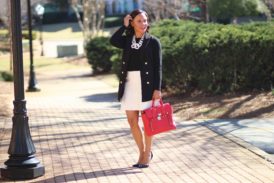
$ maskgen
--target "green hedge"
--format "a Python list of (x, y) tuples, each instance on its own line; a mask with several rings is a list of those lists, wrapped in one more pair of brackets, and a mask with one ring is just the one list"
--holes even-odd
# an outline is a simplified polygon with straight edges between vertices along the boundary
[(87, 44), (85, 49), (86, 49), (87, 56), (89, 64), (92, 66), (93, 72), (95, 74), (103, 73), (111, 71), (112, 63), (110, 59), (113, 55), (113, 49), (114, 49), (109, 42), (109, 37), (98, 37), (91, 39)]
[(13, 81), (14, 77), (13, 79), (13, 74), (10, 72), (4, 71), (0, 71), (0, 80), (5, 81)]
[[(227, 25), (198, 23), (189, 21), (164, 20), (153, 25), (150, 32), (161, 40), (163, 55), (163, 84), (177, 93), (181, 93), (194, 90), (199, 90), (212, 93), (220, 93), (258, 89), (261, 90), (270, 90), (274, 83), (274, 23), (256, 23), (241, 25)], [(119, 78), (121, 59), (121, 50), (115, 48), (110, 45), (108, 37), (100, 37), (91, 40), (87, 45), (86, 49), (89, 62), (96, 72), (107, 72), (111, 69)]]
[(163, 49), (163, 77), (165, 84), (169, 87), (174, 89), (179, 92), (187, 91), (192, 89), (196, 89), (218, 93), (241, 90), (260, 89), (269, 89), (274, 80), (274, 64), (273, 60), (274, 56), (274, 25), (269, 23), (259, 23), (235, 26), (236, 25), (225, 25), (197, 23), (185, 21), (164, 20), (154, 25), (151, 30), (152, 34), (160, 38)]

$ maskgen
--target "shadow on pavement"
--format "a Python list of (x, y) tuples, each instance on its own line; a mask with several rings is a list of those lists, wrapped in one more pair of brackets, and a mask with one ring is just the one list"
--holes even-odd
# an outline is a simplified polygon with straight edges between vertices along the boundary
[(107, 93), (97, 94), (86, 96), (80, 97), (83, 98), (87, 101), (90, 102), (117, 102), (116, 95), (117, 97), (117, 93), (115, 92), (111, 93)]
[(55, 79), (64, 79), (62, 80), (69, 79), (84, 78), (90, 78), (92, 77), (92, 73), (91, 71), (89, 72), (74, 73), (73, 73), (69, 75), (62, 76), (54, 78)]
[(57, 176), (47, 179), (40, 181), (34, 181), (30, 183), (36, 183), (53, 182), (59, 182), (65, 181), (67, 182), (72, 181), (76, 181), (92, 179), (100, 177), (114, 176), (121, 175), (133, 174), (142, 173), (139, 169), (138, 171), (136, 168), (127, 167), (129, 168), (118, 168), (114, 169), (102, 170), (91, 172), (86, 173), (84, 172), (79, 172), (61, 175)]
[[(43, 152), (44, 153), (49, 152), (66, 151), (66, 149), (74, 148), (88, 145), (92, 145), (97, 144), (101, 142), (107, 142), (117, 140), (123, 140), (123, 138), (128, 137), (126, 136), (130, 137), (130, 132), (128, 131), (122, 130), (118, 131), (105, 131), (103, 136), (102, 132), (98, 132), (94, 133), (90, 132), (75, 132), (77, 133), (67, 135), (66, 133), (60, 133), (59, 137), (54, 137), (49, 139), (48, 137), (40, 138), (38, 141), (37, 138), (34, 138), (33, 142), (36, 144), (43, 142), (60, 142), (60, 145), (56, 146), (55, 147), (51, 149), (47, 148), (41, 148)], [(72, 142), (76, 141), (77, 139), (77, 143), (72, 143), (68, 144), (64, 142)], [(91, 141), (84, 141), (85, 139), (89, 139)], [(105, 137), (106, 135), (111, 136), (109, 137)], [(83, 140), (83, 142), (80, 141)]]
[(228, 120), (221, 119), (207, 120), (203, 122), (199, 123), (202, 125), (221, 135), (232, 135), (241, 139), (255, 146), (269, 154), (274, 154), (274, 149), (273, 142), (274, 132), (273, 123), (271, 119), (258, 119), (255, 118), (251, 119), (226, 119)]
[(274, 111), (274, 104), (266, 107), (264, 107), (259, 109), (251, 112), (249, 112), (243, 115), (236, 116), (235, 118), (245, 118), (249, 117), (247, 118), (257, 117), (261, 115), (262, 114), (266, 114), (270, 112)]

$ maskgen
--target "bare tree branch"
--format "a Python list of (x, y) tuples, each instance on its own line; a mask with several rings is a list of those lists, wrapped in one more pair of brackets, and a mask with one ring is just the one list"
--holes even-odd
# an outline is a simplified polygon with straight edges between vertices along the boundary
[(72, 0), (71, 2), (71, 6), (75, 13), (77, 20), (78, 23), (81, 30), (82, 30), (84, 36), (84, 27), (83, 23), (81, 19), (80, 13), (77, 6), (78, 6), (78, 1), (76, 0)]
[(85, 42), (86, 42), (91, 38), (97, 35), (103, 29), (105, 14), (105, 1), (103, 0), (84, 0), (82, 1), (83, 13), (83, 22), (81, 19), (79, 11), (77, 7), (78, 5), (79, 7), (78, 0), (71, 0), (71, 5), (77, 17), (78, 23), (83, 32)]
[[(147, 0), (145, 1), (144, 2), (144, 7), (153, 21), (157, 21), (161, 19), (172, 18), (179, 19), (184, 18), (188, 18), (200, 20), (201, 18), (202, 17), (194, 17), (190, 15), (190, 6), (191, 4), (195, 4), (199, 6), (206, 14), (206, 0), (196, 1), (198, 0)], [(206, 19), (207, 18), (202, 18), (204, 19)]]

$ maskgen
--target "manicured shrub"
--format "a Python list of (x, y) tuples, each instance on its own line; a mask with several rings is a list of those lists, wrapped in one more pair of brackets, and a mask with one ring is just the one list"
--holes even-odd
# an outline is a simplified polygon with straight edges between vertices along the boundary
[(89, 64), (91, 65), (94, 74), (105, 73), (110, 71), (112, 66), (112, 63), (110, 59), (112, 57), (113, 53), (113, 48), (110, 43), (109, 41), (109, 37), (95, 37), (88, 42), (85, 49), (86, 49), (86, 52)]
[[(269, 90), (274, 84), (274, 25), (273, 23), (254, 23), (242, 25), (225, 25), (209, 23), (197, 23), (189, 21), (164, 20), (152, 25), (150, 32), (160, 39), (162, 45), (163, 59), (163, 82), (167, 88), (169, 88), (178, 93), (181, 93), (194, 90), (199, 90), (212, 93), (219, 93), (250, 90)], [(119, 77), (121, 58), (121, 50), (117, 50), (113, 52), (111, 59), (113, 63), (113, 70)]]
[(260, 24), (257, 23), (253, 24), (234, 26), (236, 25), (225, 25), (197, 23), (185, 21), (164, 20), (152, 26), (151, 32), (161, 40), (163, 51), (163, 77), (164, 81), (168, 87), (172, 88), (178, 92), (182, 92), (193, 89), (197, 89), (216, 93), (220, 93), (232, 91), (256, 89), (269, 89), (274, 80), (274, 66), (273, 62), (274, 54), (274, 29), (273, 24), (268, 23)]
[(9, 72), (5, 71), (1, 71), (3, 72), (0, 72), (0, 77), (1, 75), (0, 80), (9, 81), (13, 81), (13, 74)]

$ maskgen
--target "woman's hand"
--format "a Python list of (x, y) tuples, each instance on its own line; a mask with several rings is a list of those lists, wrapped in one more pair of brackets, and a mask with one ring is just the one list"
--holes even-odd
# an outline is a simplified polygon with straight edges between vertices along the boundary
[(152, 99), (154, 100), (162, 98), (161, 97), (161, 91), (157, 90), (154, 90)]
[(130, 22), (132, 19), (132, 18), (129, 14), (125, 16), (124, 19), (124, 26), (127, 27), (129, 26)]

